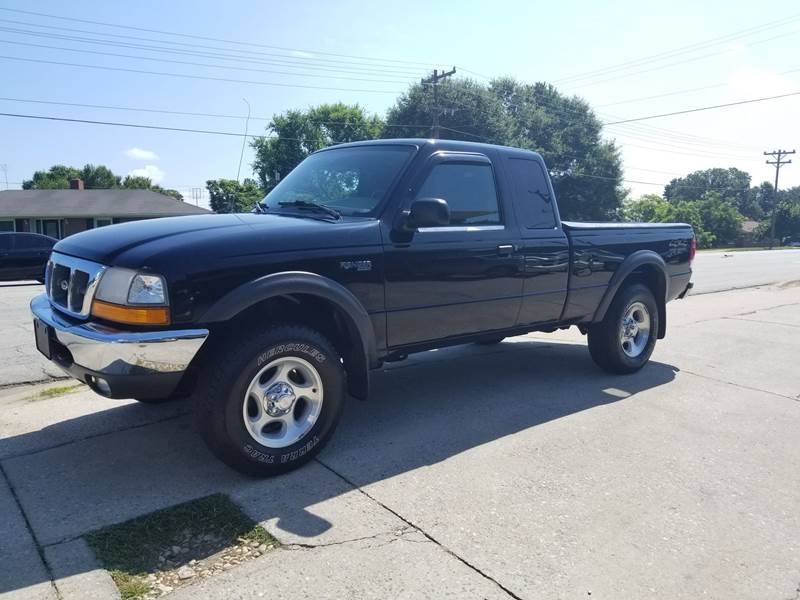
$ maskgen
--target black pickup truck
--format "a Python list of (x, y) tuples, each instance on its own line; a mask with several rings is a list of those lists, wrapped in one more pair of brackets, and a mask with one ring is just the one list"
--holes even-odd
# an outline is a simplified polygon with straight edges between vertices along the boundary
[(666, 330), (666, 303), (688, 292), (696, 241), (689, 224), (562, 223), (544, 162), (536, 152), (457, 141), (400, 139), (343, 144), (314, 153), (283, 179), (250, 214), (175, 217), (115, 225), (74, 235), (56, 244), (46, 271), (46, 292), (32, 301), (37, 347), (46, 357), (103, 396), (157, 402), (192, 394), (201, 433), (214, 453), (233, 468), (256, 475), (271, 475), (297, 467), (315, 455), (333, 434), (347, 393), (362, 400), (368, 396), (370, 370), (414, 352), (456, 344), (500, 342), (506, 336), (576, 326), (587, 335), (590, 355), (601, 368), (614, 373), (631, 373), (643, 367)]

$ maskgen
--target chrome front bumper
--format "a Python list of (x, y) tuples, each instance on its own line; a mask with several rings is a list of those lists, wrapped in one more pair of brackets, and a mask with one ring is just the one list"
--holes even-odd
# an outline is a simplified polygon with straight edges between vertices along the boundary
[[(70, 321), (53, 309), (48, 298), (43, 294), (32, 299), (30, 307), (34, 317), (47, 326), (52, 348), (49, 359), (75, 378), (85, 382), (104, 395), (117, 398), (132, 397), (154, 397), (170, 394), (205, 341), (209, 333), (207, 329), (190, 329), (146, 332), (119, 330), (95, 323)], [(97, 378), (105, 379), (111, 389), (108, 394), (95, 386)]]

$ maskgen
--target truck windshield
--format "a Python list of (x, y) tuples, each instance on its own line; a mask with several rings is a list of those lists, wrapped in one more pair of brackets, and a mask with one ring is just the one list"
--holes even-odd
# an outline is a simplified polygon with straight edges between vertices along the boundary
[(413, 146), (393, 145), (375, 145), (326, 150), (310, 156), (302, 162), (268, 193), (262, 203), (268, 211), (291, 210), (292, 205), (298, 206), (308, 202), (332, 208), (346, 216), (369, 216), (385, 196), (414, 150)]

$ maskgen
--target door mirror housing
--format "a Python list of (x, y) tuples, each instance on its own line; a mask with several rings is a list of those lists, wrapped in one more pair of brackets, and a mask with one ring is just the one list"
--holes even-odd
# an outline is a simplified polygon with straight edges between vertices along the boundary
[(446, 226), (450, 224), (450, 212), (448, 204), (444, 199), (434, 198), (420, 198), (413, 202), (407, 214), (406, 221), (406, 227), (411, 229), (423, 227), (429, 227)]

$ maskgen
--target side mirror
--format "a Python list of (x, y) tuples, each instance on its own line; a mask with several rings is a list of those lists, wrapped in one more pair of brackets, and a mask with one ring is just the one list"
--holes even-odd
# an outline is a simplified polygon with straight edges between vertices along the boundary
[(411, 228), (430, 227), (445, 226), (450, 224), (450, 212), (448, 204), (445, 200), (436, 198), (422, 198), (414, 201), (411, 206), (406, 221), (406, 227)]

